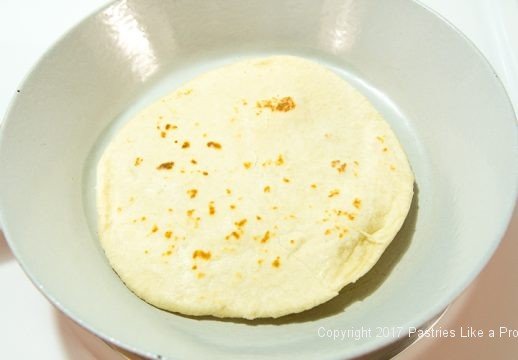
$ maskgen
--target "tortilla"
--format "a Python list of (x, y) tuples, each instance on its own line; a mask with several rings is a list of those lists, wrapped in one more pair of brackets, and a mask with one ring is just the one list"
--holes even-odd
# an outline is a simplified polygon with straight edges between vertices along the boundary
[(405, 154), (390, 127), (367, 99), (339, 76), (322, 65), (297, 57), (276, 56), (238, 62), (205, 73), (141, 111), (115, 135), (98, 164), (97, 199), (100, 240), (110, 264), (128, 287), (140, 298), (160, 308), (184, 314), (247, 318), (277, 317), (310, 309), (336, 296), (345, 285), (354, 282), (372, 268), (401, 227), (409, 210), (413, 194), (413, 175)]

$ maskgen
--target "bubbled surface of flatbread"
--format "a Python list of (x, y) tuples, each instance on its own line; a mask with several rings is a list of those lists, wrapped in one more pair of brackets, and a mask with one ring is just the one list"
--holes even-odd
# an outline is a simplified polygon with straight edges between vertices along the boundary
[(142, 299), (160, 308), (185, 314), (243, 318), (276, 317), (309, 309), (334, 297), (345, 285), (354, 282), (372, 268), (401, 227), (408, 212), (413, 194), (413, 175), (404, 152), (390, 127), (365, 97), (332, 71), (314, 62), (291, 56), (277, 56), (239, 62), (205, 73), (140, 112), (115, 135), (98, 164), (97, 201), (100, 240), (111, 265), (128, 287)]

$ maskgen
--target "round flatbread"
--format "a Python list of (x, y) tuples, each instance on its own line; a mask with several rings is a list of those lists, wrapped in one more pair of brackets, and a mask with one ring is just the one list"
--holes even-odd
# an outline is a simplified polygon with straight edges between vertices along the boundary
[(190, 315), (245, 318), (276, 317), (309, 309), (334, 297), (345, 285), (354, 282), (372, 268), (401, 227), (409, 210), (413, 194), (413, 175), (404, 152), (390, 127), (367, 99), (340, 77), (324, 66), (297, 57), (278, 56), (239, 62), (205, 73), (140, 112), (117, 133), (105, 151), (98, 165), (97, 198), (100, 240), (110, 263), (123, 281), (136, 295), (159, 308)]

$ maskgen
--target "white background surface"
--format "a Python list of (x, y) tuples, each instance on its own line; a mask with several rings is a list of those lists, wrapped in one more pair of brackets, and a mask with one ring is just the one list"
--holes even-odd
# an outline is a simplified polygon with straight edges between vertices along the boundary
[[(57, 312), (31, 284), (13, 258), (4, 240), (0, 234), (0, 359), (121, 359), (110, 348)], [(12, 96), (25, 75), (45, 50), (68, 29), (84, 17), (108, 2), (107, 0), (0, 0), (0, 114), (4, 113)], [(483, 272), (464, 294), (452, 305), (437, 327), (457, 330), (462, 326), (472, 326), (486, 330), (506, 326), (518, 329), (518, 270), (518, 216), (515, 212), (512, 224), (496, 254)], [(422, 2), (433, 8), (453, 23), (470, 38), (488, 58), (505, 84), (516, 110), (518, 107), (518, 0), (427, 0)], [(518, 339), (457, 339), (424, 339), (398, 356), (397, 360), (450, 358), (454, 353), (458, 359), (478, 358), (507, 359), (518, 355)]]

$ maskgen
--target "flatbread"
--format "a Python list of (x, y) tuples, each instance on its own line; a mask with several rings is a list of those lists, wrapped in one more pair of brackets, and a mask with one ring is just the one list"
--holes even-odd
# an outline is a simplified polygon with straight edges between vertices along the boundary
[(345, 285), (354, 282), (372, 268), (401, 227), (409, 210), (413, 194), (413, 175), (406, 157), (394, 133), (368, 100), (344, 80), (322, 65), (298, 57), (276, 56), (268, 58), (242, 61), (207, 72), (142, 110), (115, 135), (98, 164), (97, 193), (99, 236), (109, 262), (127, 286), (139, 297), (160, 308), (189, 315), (207, 315), (244, 318), (277, 317), (310, 309), (334, 297)]

